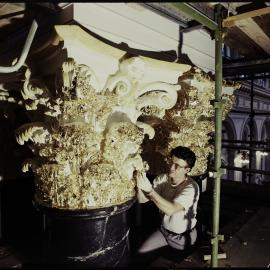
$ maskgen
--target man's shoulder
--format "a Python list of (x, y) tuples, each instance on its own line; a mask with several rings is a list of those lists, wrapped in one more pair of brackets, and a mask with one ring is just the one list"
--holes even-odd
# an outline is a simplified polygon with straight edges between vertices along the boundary
[(159, 175), (154, 179), (154, 183), (157, 185), (159, 185), (163, 183), (167, 183), (168, 181), (168, 175), (166, 174), (161, 174)]
[(199, 186), (197, 182), (190, 176), (188, 176), (188, 181), (189, 179), (188, 183), (189, 184), (186, 186), (191, 187), (194, 189), (199, 191)]

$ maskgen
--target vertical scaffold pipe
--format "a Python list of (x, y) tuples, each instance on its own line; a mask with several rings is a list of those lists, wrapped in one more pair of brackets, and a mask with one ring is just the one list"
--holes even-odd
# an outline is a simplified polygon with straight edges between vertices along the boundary
[(221, 149), (222, 127), (222, 41), (222, 26), (221, 9), (221, 5), (217, 5), (216, 19), (218, 26), (215, 31), (215, 152), (215, 162), (214, 166), (215, 172), (214, 180), (213, 199), (212, 229), (212, 250), (211, 263), (212, 267), (218, 267), (218, 253), (219, 231), (219, 226), (220, 204), (221, 170)]

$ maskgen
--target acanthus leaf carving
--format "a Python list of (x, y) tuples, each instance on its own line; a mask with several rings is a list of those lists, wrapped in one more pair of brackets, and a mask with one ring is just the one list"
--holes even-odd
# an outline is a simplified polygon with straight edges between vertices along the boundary
[[(31, 147), (36, 157), (35, 161), (27, 161), (23, 167), (25, 171), (30, 168), (34, 171), (36, 178), (36, 185), (37, 189), (35, 197), (39, 203), (53, 207), (68, 209), (75, 209), (96, 208), (119, 204), (133, 198), (135, 194), (134, 171), (138, 170), (145, 174), (149, 167), (146, 161), (141, 158), (142, 146), (146, 133), (153, 144), (153, 150), (166, 155), (170, 149), (180, 144), (190, 146), (199, 157), (194, 172), (203, 172), (207, 155), (213, 150), (208, 144), (209, 132), (213, 131), (213, 109), (209, 101), (212, 97), (213, 92), (212, 83), (208, 84), (209, 78), (200, 76), (192, 70), (189, 81), (185, 76), (181, 77), (181, 69), (179, 68), (179, 81), (175, 83), (164, 82), (158, 79), (153, 81), (145, 80), (145, 76), (149, 68), (149, 61), (144, 61), (144, 57), (131, 57), (120, 62), (118, 70), (114, 74), (109, 74), (103, 88), (97, 78), (102, 77), (95, 74), (95, 63), (89, 66), (82, 64), (77, 64), (72, 58), (62, 64), (62, 69), (56, 79), (56, 88), (52, 93), (46, 85), (31, 77), (31, 72), (27, 71), (23, 88), (21, 92), (22, 98), (21, 102), (30, 113), (35, 114), (34, 123), (27, 124), (17, 131), (17, 141), (21, 144), (27, 141), (32, 141)], [(226, 101), (228, 111), (232, 100), (228, 97)], [(152, 121), (144, 122), (145, 117), (153, 117)], [(207, 85), (203, 90), (200, 83)], [(158, 131), (160, 126), (164, 128), (162, 132)], [(204, 119), (199, 119), (198, 115), (203, 115)]]
[[(36, 121), (22, 126), (17, 130), (16, 137), (19, 145), (31, 140), (31, 148), (37, 159), (27, 160), (23, 163), (23, 171), (27, 171), (31, 168), (35, 174), (37, 191), (35, 197), (39, 203), (53, 207), (73, 209), (82, 208), (100, 207), (117, 204), (132, 198), (135, 194), (133, 174), (135, 170), (145, 173), (148, 169), (148, 164), (140, 158), (142, 150), (141, 145), (146, 133), (151, 140), (155, 134), (154, 127), (137, 119), (143, 114), (142, 108), (151, 105), (158, 107), (164, 110), (173, 106), (177, 99), (177, 92), (181, 86), (160, 82), (146, 83), (142, 82), (147, 67), (141, 57), (133, 57), (122, 61), (119, 65), (119, 70), (114, 74), (109, 76), (103, 89), (94, 89), (93, 82), (97, 77), (92, 68), (82, 64), (77, 64), (72, 58), (62, 64), (62, 73), (57, 73), (57, 90), (52, 94), (47, 86), (36, 78), (32, 78), (30, 69), (26, 69), (24, 86), (21, 92), (26, 110), (35, 110), (35, 120), (40, 118), (40, 122)], [(147, 95), (151, 96), (154, 92), (157, 98), (151, 101), (146, 99)], [(110, 184), (114, 186), (114, 191), (109, 194), (106, 190)]]

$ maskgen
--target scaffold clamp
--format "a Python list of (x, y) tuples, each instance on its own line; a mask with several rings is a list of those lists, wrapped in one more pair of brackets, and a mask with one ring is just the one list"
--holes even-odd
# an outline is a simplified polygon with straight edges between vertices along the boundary
[(226, 101), (223, 99), (219, 99), (221, 100), (213, 100), (209, 103), (211, 103), (211, 105), (213, 105), (215, 109), (220, 108), (218, 109), (223, 109), (224, 106)]
[(218, 169), (220, 170), (214, 171), (209, 172), (209, 176), (215, 178), (221, 177), (224, 173), (225, 175), (227, 171), (225, 170), (227, 169), (222, 168)]
[(224, 241), (224, 235), (217, 235), (217, 236), (212, 238), (211, 241), (212, 246), (215, 242), (221, 241)]

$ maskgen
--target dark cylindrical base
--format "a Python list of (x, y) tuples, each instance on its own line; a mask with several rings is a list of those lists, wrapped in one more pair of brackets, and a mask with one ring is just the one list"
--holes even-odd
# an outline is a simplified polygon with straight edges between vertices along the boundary
[(46, 236), (45, 259), (46, 263), (54, 265), (57, 264), (79, 267), (113, 267), (126, 266), (129, 258), (129, 226), (127, 220), (127, 210), (133, 205), (134, 199), (123, 204), (111, 207), (89, 210), (64, 210), (46, 207), (39, 205), (37, 206), (40, 211), (44, 213), (46, 220)]

